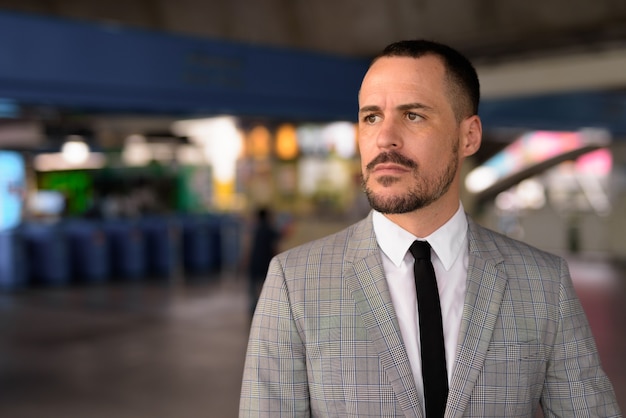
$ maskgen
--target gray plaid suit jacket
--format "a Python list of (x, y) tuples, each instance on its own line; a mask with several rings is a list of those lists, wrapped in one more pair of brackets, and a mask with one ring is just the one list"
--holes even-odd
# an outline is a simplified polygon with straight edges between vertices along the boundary
[[(272, 261), (251, 328), (243, 378), (239, 417), (422, 417), (422, 410), (384, 273), (370, 216), (338, 233), (282, 253)], [(602, 370), (587, 320), (573, 288), (566, 263), (561, 259), (483, 228), (469, 219), (469, 263), (466, 294), (458, 346), (445, 417), (533, 417), (540, 403), (545, 417), (615, 417), (620, 415), (611, 384)]]

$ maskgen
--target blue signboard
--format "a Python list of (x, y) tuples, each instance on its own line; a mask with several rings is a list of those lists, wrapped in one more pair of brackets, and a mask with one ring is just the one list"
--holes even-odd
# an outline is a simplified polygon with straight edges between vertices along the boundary
[(106, 25), (97, 25), (57, 18), (52, 18), (2, 11), (0, 15), (0, 97), (12, 98), (19, 103), (42, 103), (58, 106), (73, 106), (106, 110), (131, 110), (171, 113), (256, 115), (331, 120), (356, 118), (358, 89), (369, 60), (279, 48), (265, 47)]

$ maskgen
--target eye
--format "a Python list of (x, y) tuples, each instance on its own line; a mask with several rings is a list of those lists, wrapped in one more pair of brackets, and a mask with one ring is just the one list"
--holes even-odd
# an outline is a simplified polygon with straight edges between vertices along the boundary
[(365, 116), (364, 115), (363, 121), (368, 124), (373, 124), (377, 122), (380, 118), (378, 115), (374, 114), (370, 114)]
[(407, 112), (406, 114), (406, 118), (411, 121), (418, 121), (423, 119), (423, 117), (416, 113), (411, 112)]

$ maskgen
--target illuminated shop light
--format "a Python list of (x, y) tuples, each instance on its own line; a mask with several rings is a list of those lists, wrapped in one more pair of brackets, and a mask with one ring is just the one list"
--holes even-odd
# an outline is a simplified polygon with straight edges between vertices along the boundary
[(328, 149), (333, 151), (340, 157), (347, 159), (354, 157), (356, 150), (356, 130), (354, 124), (349, 122), (334, 122), (325, 126), (322, 131), (322, 137)]
[(178, 136), (185, 136), (202, 149), (205, 156), (212, 166), (215, 179), (220, 183), (226, 183), (230, 184), (235, 181), (236, 167), (236, 163), (243, 149), (243, 141), (242, 134), (237, 127), (237, 122), (235, 118), (230, 116), (221, 116), (212, 118), (178, 121), (173, 124), (172, 129)]
[(146, 142), (145, 136), (140, 135), (131, 135), (126, 138), (121, 157), (123, 162), (128, 166), (144, 166), (149, 164), (152, 159), (152, 153), (149, 146)]
[(253, 128), (249, 133), (247, 137), (247, 146), (248, 154), (255, 159), (265, 159), (269, 157), (271, 148), (271, 136), (269, 130), (265, 126), (259, 125)]
[(327, 124), (306, 124), (298, 126), (296, 130), (298, 145), (304, 155), (326, 155), (334, 153), (344, 159), (349, 159), (356, 155), (356, 128), (353, 123), (340, 121)]
[(191, 143), (197, 147), (206, 160), (211, 169), (212, 188), (210, 204), (218, 209), (227, 210), (241, 206), (241, 202), (235, 188), (237, 162), (243, 151), (243, 136), (237, 125), (237, 119), (231, 116), (221, 116), (212, 118), (176, 121), (172, 126), (172, 130), (176, 135), (187, 137)]
[(297, 156), (299, 151), (298, 146), (296, 130), (294, 126), (290, 124), (282, 124), (279, 128), (276, 134), (276, 153), (278, 157), (283, 160), (289, 160), (293, 159)]
[(73, 136), (68, 136), (67, 141), (62, 145), (61, 152), (63, 158), (68, 164), (73, 165), (80, 165), (84, 163), (88, 160), (90, 151), (88, 146), (83, 140), (81, 136), (71, 135)]

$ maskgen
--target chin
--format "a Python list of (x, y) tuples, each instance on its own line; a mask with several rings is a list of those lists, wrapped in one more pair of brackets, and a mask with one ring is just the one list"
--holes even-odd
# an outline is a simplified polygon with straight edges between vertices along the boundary
[(378, 190), (392, 190), (397, 188), (404, 191), (409, 185), (403, 185), (403, 181), (400, 177), (385, 175), (387, 176), (382, 176), (371, 179), (369, 184), (370, 188), (374, 188)]

